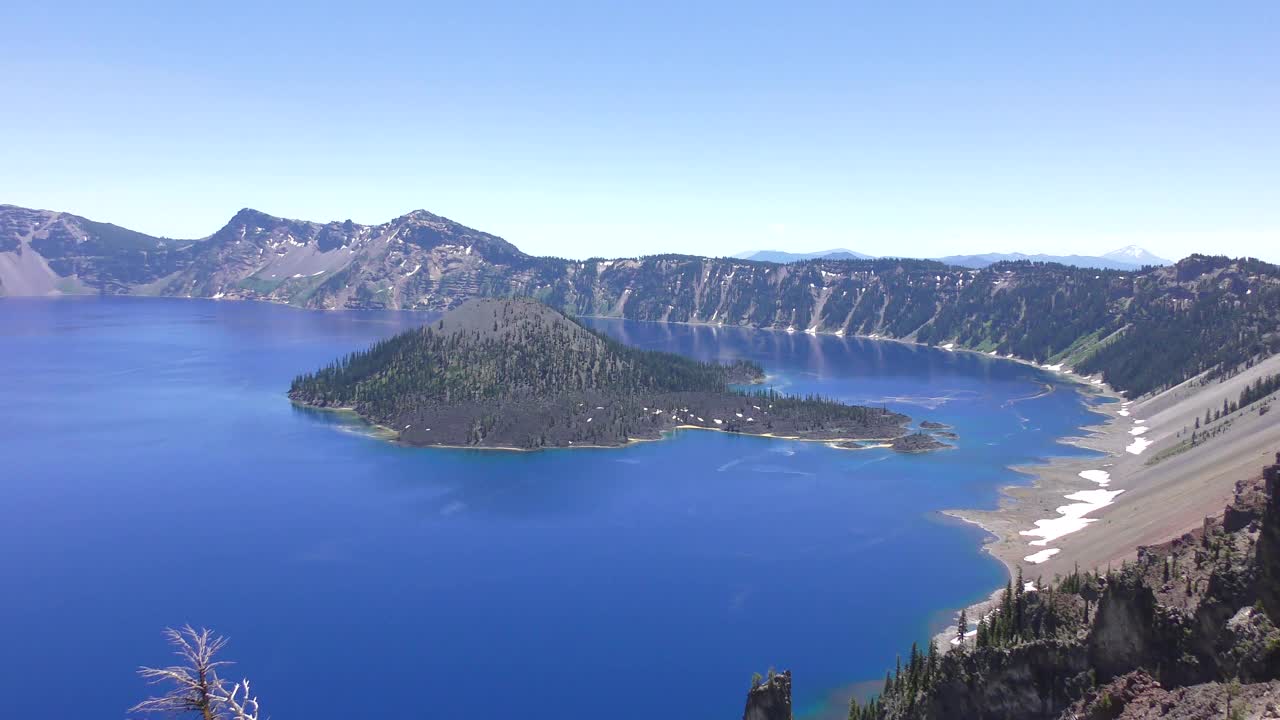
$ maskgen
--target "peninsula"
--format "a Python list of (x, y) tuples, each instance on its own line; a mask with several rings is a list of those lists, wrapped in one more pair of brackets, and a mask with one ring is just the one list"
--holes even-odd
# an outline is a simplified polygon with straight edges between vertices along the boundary
[(758, 365), (743, 360), (729, 364), (701, 362), (669, 353), (632, 348), (591, 330), (558, 311), (532, 300), (475, 299), (462, 304), (431, 324), (397, 335), (294, 380), (288, 397), (304, 406), (352, 410), (368, 421), (392, 430), (398, 440), (410, 445), (522, 449), (585, 446), (620, 446), (634, 441), (655, 439), (676, 428), (696, 428), (755, 435), (845, 443), (861, 440), (891, 441), (907, 435), (908, 417), (885, 409), (850, 405), (815, 396), (794, 397), (767, 390), (747, 391), (733, 386), (761, 383), (765, 375)]

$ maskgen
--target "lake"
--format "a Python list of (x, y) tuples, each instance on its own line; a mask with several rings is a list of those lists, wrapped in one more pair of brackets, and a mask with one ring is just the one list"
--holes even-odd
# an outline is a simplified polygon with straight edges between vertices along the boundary
[(999, 486), (1027, 480), (1006, 466), (1086, 452), (1056, 442), (1097, 419), (1083, 396), (1045, 371), (1008, 361), (897, 343), (751, 330), (588, 319), (587, 323), (628, 343), (708, 359), (750, 358), (762, 364), (777, 389), (876, 405), (955, 426), (956, 449), (914, 456), (694, 430), (622, 449), (570, 449), (530, 453), (404, 448), (376, 439), (344, 416), (295, 408), (284, 395), (292, 377), (428, 318), (410, 313), (304, 311), (266, 304), (135, 298), (0, 299), (0, 577), (0, 684), (9, 716), (51, 718), (117, 717), (152, 690), (134, 675), (137, 665), (170, 662), (161, 630), (185, 623), (211, 626), (231, 639), (226, 655), (252, 683), (275, 720), (341, 718), (704, 719), (740, 717), (751, 675), (773, 666), (793, 669), (798, 713), (840, 717), (852, 684), (876, 678), (958, 609), (1006, 581), (1003, 567), (981, 552), (982, 531), (938, 515), (938, 509), (995, 505)]

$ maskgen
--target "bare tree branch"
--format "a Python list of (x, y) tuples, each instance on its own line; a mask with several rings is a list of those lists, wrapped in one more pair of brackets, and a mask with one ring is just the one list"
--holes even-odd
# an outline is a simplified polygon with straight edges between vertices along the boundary
[[(259, 720), (259, 708), (257, 698), (250, 694), (250, 682), (246, 679), (233, 686), (229, 694), (219, 698), (220, 702), (224, 703), (230, 710), (232, 720)], [(243, 698), (237, 697), (243, 692)]]
[(251, 695), (247, 679), (228, 687), (218, 675), (218, 668), (227, 666), (233, 663), (214, 659), (225, 646), (228, 640), (206, 628), (197, 630), (188, 625), (180, 629), (166, 629), (165, 636), (183, 663), (162, 668), (140, 667), (138, 674), (151, 684), (167, 684), (172, 686), (165, 694), (142, 701), (128, 710), (133, 714), (147, 714), (160, 713), (173, 715), (198, 714), (204, 720), (259, 720), (259, 708), (257, 698)]

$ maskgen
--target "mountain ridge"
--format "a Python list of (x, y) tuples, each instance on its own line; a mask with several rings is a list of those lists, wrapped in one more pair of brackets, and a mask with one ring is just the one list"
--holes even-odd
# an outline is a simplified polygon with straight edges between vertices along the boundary
[[(784, 265), (740, 259), (671, 255), (577, 261), (528, 255), (506, 240), (429, 213), (410, 213), (380, 225), (287, 220), (246, 208), (207, 239), (163, 241), (74, 215), (0, 207), (0, 249), (0, 287), (0, 293), (12, 295), (92, 293), (263, 300), (319, 309), (341, 308), (447, 310), (472, 297), (530, 297), (572, 314), (755, 327), (789, 331), (892, 338), (977, 350), (1075, 370), (1130, 393), (1146, 393), (1203, 374), (1230, 373), (1235, 366), (1280, 350), (1280, 267), (1256, 260), (1194, 255), (1171, 266), (1132, 271), (1096, 270), (1025, 261), (1003, 262), (978, 269), (912, 259), (810, 260)], [(1167, 349), (1155, 357), (1144, 351), (1154, 344)]]
[(1137, 255), (1120, 255), (1125, 249), (1110, 252), (1100, 256), (1035, 254), (1013, 253), (993, 253), (945, 256), (936, 259), (946, 263), (965, 267), (982, 268), (996, 263), (1024, 261), (1059, 264), (1083, 268), (1135, 271), (1150, 265), (1169, 265), (1174, 264), (1135, 246), (1128, 246), (1141, 253)]
[(806, 253), (794, 253), (785, 251), (767, 250), (747, 251), (737, 254), (734, 258), (766, 262), (785, 264), (807, 260), (824, 259), (842, 260), (853, 259), (873, 259), (874, 256), (842, 248)]
[[(1171, 261), (1161, 258), (1138, 246), (1130, 245), (1098, 256), (1082, 255), (1027, 254), (1018, 252), (1006, 253), (994, 252), (990, 253), (962, 254), (930, 258), (951, 265), (973, 268), (983, 268), (999, 262), (1024, 261), (1061, 264), (1084, 268), (1123, 270), (1135, 270), (1154, 265), (1172, 265)], [(734, 258), (786, 264), (818, 259), (838, 260), (845, 259), (877, 259), (873, 256), (842, 249), (805, 253), (795, 253), (771, 250), (749, 251), (737, 254)]]

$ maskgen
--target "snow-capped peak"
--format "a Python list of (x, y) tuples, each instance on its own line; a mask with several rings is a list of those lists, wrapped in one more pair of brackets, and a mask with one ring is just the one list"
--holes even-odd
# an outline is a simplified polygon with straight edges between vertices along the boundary
[(1129, 245), (1122, 248), (1109, 252), (1107, 256), (1122, 256), (1138, 258), (1148, 253), (1145, 250), (1135, 245)]
[(1128, 262), (1138, 265), (1168, 265), (1170, 261), (1163, 259), (1136, 245), (1129, 245), (1104, 254), (1104, 258)]

